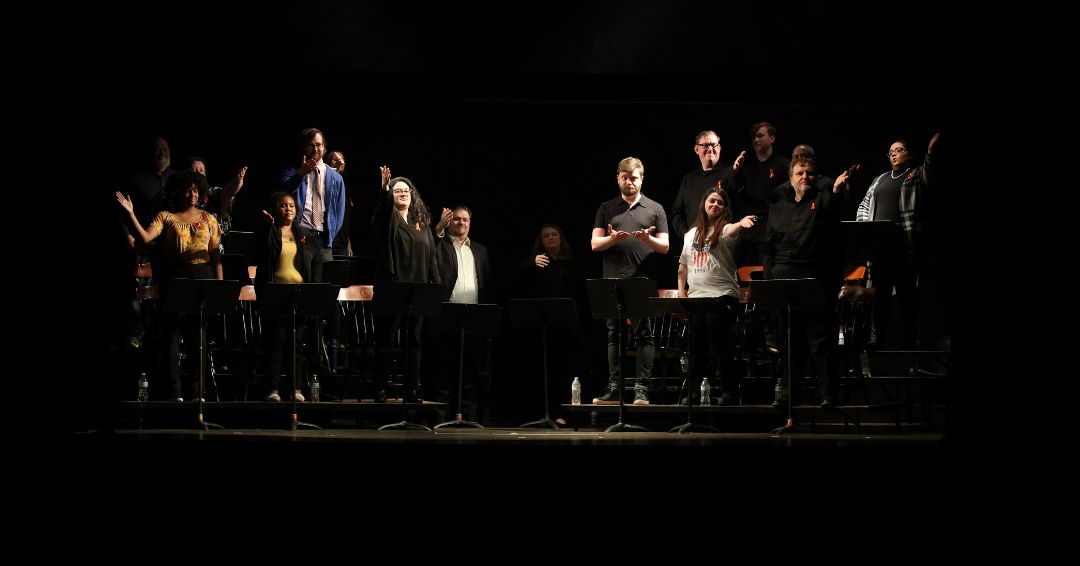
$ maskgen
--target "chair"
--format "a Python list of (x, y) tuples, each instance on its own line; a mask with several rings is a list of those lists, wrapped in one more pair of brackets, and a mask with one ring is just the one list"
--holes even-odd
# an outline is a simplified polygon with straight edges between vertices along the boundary
[[(649, 393), (653, 393), (659, 389), (661, 404), (667, 404), (667, 392), (680, 392), (680, 383), (686, 368), (680, 364), (687, 337), (687, 320), (685, 315), (664, 313), (660, 316), (654, 317), (654, 330), (655, 352), (652, 372), (649, 379)], [(662, 298), (675, 298), (679, 297), (677, 289), (658, 289), (657, 295)], [(677, 370), (674, 375), (666, 375), (671, 361), (675, 363)], [(630, 358), (637, 358), (637, 349), (631, 349), (624, 354)], [(632, 391), (634, 387), (632, 378), (627, 386), (624, 379), (624, 391)], [(632, 325), (632, 319), (626, 318), (624, 322), (628, 328)], [(677, 383), (669, 384), (668, 379), (674, 379)]]
[(755, 378), (756, 387), (753, 396), (756, 398), (766, 396), (762, 393), (761, 376), (756, 374), (755, 370), (767, 365), (770, 377), (780, 376), (779, 351), (765, 344), (765, 317), (769, 316), (769, 312), (756, 309), (750, 285), (751, 280), (760, 280), (764, 274), (764, 267), (760, 265), (748, 265), (737, 268), (737, 277), (739, 285), (739, 305), (732, 344), (736, 359), (745, 363), (745, 379)]
[(359, 378), (362, 389), (368, 359), (374, 360), (375, 345), (374, 318), (370, 303), (373, 298), (373, 285), (350, 285), (341, 287), (339, 291), (338, 300), (342, 315), (343, 332), (342, 337), (346, 354), (343, 370), (341, 399), (346, 399), (350, 384), (351, 370), (352, 366), (351, 361), (355, 356), (359, 361), (356, 374)]
[[(840, 375), (845, 378), (854, 377), (865, 401), (869, 402), (868, 379), (870, 377), (868, 364), (863, 364), (862, 360), (870, 340), (873, 300), (877, 289), (865, 287), (867, 271), (865, 265), (853, 265), (849, 263), (844, 265), (844, 280), (838, 294), (837, 311), (840, 370)], [(845, 403), (850, 403), (851, 389), (846, 386), (844, 390)]]

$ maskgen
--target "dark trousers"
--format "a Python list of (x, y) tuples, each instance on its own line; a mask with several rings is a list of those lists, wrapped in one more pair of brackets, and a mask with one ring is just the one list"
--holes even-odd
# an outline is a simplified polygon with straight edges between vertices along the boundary
[(700, 377), (707, 376), (713, 378), (713, 385), (720, 388), (721, 394), (728, 393), (733, 395), (737, 392), (738, 382), (732, 355), (732, 335), (735, 318), (735, 308), (738, 304), (738, 298), (728, 296), (721, 299), (725, 307), (724, 312), (693, 315), (693, 372), (698, 381), (692, 385), (700, 385)]
[(918, 272), (916, 267), (905, 261), (878, 261), (872, 264), (872, 285), (877, 289), (873, 302), (873, 317), (877, 348), (888, 349), (887, 340), (894, 306), (893, 301), (893, 289), (895, 288), (896, 307), (900, 321), (898, 349), (910, 350), (915, 349), (917, 332), (917, 282)]
[(825, 266), (816, 264), (774, 264), (769, 271), (767, 279), (787, 279), (810, 278), (818, 279), (822, 284), (821, 307), (808, 308), (802, 307), (793, 308), (790, 323), (790, 340), (789, 342), (787, 312), (778, 312), (781, 323), (779, 339), (784, 341), (785, 349), (782, 353), (782, 367), (786, 369), (789, 352), (791, 363), (791, 381), (782, 380), (781, 395), (785, 397), (790, 395), (790, 383), (800, 384), (803, 380), (808, 359), (812, 359), (816, 369), (822, 398), (832, 399), (836, 397), (838, 364), (837, 355), (837, 323), (835, 314), (836, 298), (840, 283), (839, 275)]
[(399, 315), (375, 315), (375, 321), (376, 348), (378, 359), (375, 387), (376, 391), (385, 388), (392, 373), (394, 340), (400, 330), (402, 332), (401, 341), (402, 348), (410, 350), (408, 356), (403, 360), (406, 366), (405, 373), (404, 387), (406, 391), (419, 390), (420, 384), (419, 374), (421, 362), (421, 348), (423, 316), (414, 316), (411, 320), (411, 325), (408, 329), (408, 337), (404, 336), (406, 317)]
[(298, 316), (296, 333), (297, 375), (293, 375), (292, 317), (265, 317), (263, 321), (264, 338), (263, 345), (265, 372), (265, 384), (267, 393), (279, 389), (283, 359), (285, 368), (290, 378), (288, 385), (291, 391), (295, 384), (295, 389), (301, 389), (300, 371), (304, 358), (301, 346), (301, 341), (306, 323), (306, 318)]
[[(647, 389), (655, 356), (654, 321), (650, 318), (645, 319), (632, 319), (631, 337), (632, 343), (627, 345), (625, 336), (623, 342), (623, 348), (637, 347), (635, 389)], [(618, 349), (618, 340), (622, 322), (614, 319), (607, 319), (608, 337), (608, 344), (607, 348), (609, 372), (609, 388), (618, 388), (621, 371), (621, 353)]]

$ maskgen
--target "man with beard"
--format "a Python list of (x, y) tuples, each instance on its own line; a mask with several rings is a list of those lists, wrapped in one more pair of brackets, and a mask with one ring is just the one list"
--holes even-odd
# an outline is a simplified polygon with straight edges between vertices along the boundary
[[(627, 278), (644, 276), (641, 268), (646, 257), (653, 253), (666, 254), (670, 248), (666, 213), (660, 204), (641, 193), (644, 169), (641, 161), (634, 157), (627, 157), (618, 163), (617, 180), (621, 196), (601, 204), (597, 212), (591, 237), (591, 251), (603, 253), (603, 278)], [(638, 346), (634, 405), (649, 405), (647, 388), (655, 353), (652, 319), (635, 319), (631, 322)], [(609, 378), (607, 392), (592, 400), (594, 404), (618, 404), (621, 388), (620, 355), (617, 344), (620, 320), (607, 319)], [(716, 143), (712, 149), (720, 150)]]

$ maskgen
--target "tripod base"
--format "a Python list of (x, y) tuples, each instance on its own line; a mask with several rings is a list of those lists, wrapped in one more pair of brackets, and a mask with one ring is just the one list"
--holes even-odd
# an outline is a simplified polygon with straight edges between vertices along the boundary
[(316, 430), (322, 430), (322, 428), (316, 425), (299, 421), (298, 421), (296, 413), (291, 414), (291, 430), (294, 431), (301, 428), (303, 429)]
[(558, 430), (560, 429), (559, 425), (548, 417), (539, 420), (528, 422), (519, 426), (519, 428), (539, 427), (544, 428), (550, 428), (554, 430)]
[[(197, 426), (205, 430), (224, 430), (223, 426), (213, 423), (208, 422), (204, 420), (202, 412), (200, 411), (197, 417)], [(141, 428), (141, 421), (140, 426)]]
[(390, 424), (380, 427), (376, 430), (382, 431), (387, 430), (416, 430), (431, 431), (433, 430), (423, 425), (407, 422), (409, 421), (403, 421), (398, 423)]
[(769, 433), (779, 435), (792, 434), (804, 431), (796, 427), (793, 422), (793, 419), (789, 418), (783, 426), (774, 429)]
[(447, 428), (484, 428), (483, 426), (475, 422), (464, 420), (460, 417), (462, 416), (459, 412), (455, 420), (441, 423), (435, 426), (434, 429)]
[(622, 422), (619, 422), (607, 428), (604, 432), (621, 432), (632, 431), (649, 432), (648, 429), (638, 425), (627, 424)]
[(690, 422), (672, 428), (668, 432), (676, 433), (701, 432), (710, 432), (719, 433), (720, 431), (712, 426)]

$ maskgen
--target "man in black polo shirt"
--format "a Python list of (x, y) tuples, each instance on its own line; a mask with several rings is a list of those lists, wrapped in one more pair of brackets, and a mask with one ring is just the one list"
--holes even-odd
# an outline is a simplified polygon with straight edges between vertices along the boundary
[[(672, 220), (671, 227), (677, 241), (681, 243), (685, 234), (694, 224), (706, 187), (716, 187), (718, 182), (728, 194), (730, 203), (734, 189), (734, 175), (732, 167), (720, 161), (721, 148), (718, 136), (715, 132), (707, 130), (698, 133), (695, 139), (694, 149), (701, 166), (683, 176), (672, 210)], [(744, 155), (740, 154), (739, 158), (743, 159)]]
[[(817, 165), (813, 158), (798, 154), (792, 161), (789, 182), (777, 187), (777, 199), (770, 205), (766, 234), (765, 279), (792, 279), (813, 278), (821, 282), (823, 307), (791, 311), (791, 383), (802, 383), (808, 351), (814, 359), (821, 391), (821, 408), (834, 407), (837, 384), (835, 350), (837, 324), (835, 318), (836, 291), (842, 282), (839, 226), (847, 201), (847, 181), (852, 171), (846, 171), (837, 178), (830, 189), (817, 184)], [(782, 383), (782, 388), (773, 406), (786, 406), (790, 383)]]
[[(591, 238), (592, 251), (603, 253), (603, 277), (608, 278), (625, 278), (642, 276), (641, 267), (646, 257), (652, 253), (667, 254), (669, 247), (668, 229), (666, 213), (660, 204), (642, 194), (643, 164), (638, 158), (628, 157), (619, 162), (617, 173), (617, 181), (621, 193), (619, 197), (603, 203), (597, 211)], [(638, 353), (636, 360), (635, 405), (648, 405), (647, 381), (650, 376), (655, 353), (652, 319), (633, 319), (633, 332), (637, 339)], [(620, 364), (617, 343), (619, 321), (608, 319), (608, 337), (609, 382), (607, 392), (593, 400), (593, 404), (617, 404), (619, 400)]]

